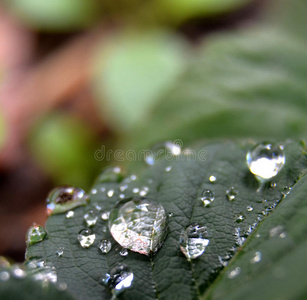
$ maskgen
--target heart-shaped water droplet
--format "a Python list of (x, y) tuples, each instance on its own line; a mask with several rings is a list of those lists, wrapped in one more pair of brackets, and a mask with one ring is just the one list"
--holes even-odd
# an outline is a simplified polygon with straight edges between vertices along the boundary
[(150, 253), (154, 253), (161, 247), (166, 236), (167, 220), (167, 215), (165, 210), (162, 205), (154, 202), (146, 198), (131, 198), (120, 201), (112, 210), (109, 217), (109, 229), (114, 239), (123, 247), (142, 254), (149, 255)]

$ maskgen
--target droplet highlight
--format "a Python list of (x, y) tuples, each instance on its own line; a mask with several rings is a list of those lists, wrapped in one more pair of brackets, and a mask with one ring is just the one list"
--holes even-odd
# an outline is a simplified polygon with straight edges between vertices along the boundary
[(98, 247), (104, 255), (105, 254), (106, 254), (111, 250), (112, 246), (111, 242), (109, 241), (110, 240), (104, 239), (100, 241), (98, 245)]
[(214, 200), (215, 199), (214, 194), (211, 190), (207, 189), (206, 189), (202, 192), (201, 197), (201, 201), (203, 202), (204, 206), (209, 206)]
[(236, 197), (238, 194), (238, 190), (233, 186), (226, 190), (226, 196), (229, 201), (234, 201)]
[(97, 211), (91, 210), (89, 211), (88, 212), (84, 214), (84, 221), (88, 227), (92, 227), (96, 225), (98, 218), (98, 216), (96, 212)]
[(77, 237), (80, 244), (82, 248), (88, 248), (95, 242), (96, 236), (92, 231), (92, 230), (88, 228), (80, 231)]

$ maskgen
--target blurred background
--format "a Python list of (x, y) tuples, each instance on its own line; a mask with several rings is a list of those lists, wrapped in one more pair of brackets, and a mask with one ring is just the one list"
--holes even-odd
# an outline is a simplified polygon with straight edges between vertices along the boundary
[[(90, 0), (7, 0), (0, 3), (0, 254), (19, 261), (24, 259), (26, 229), (34, 222), (44, 225), (46, 220), (45, 201), (48, 191), (56, 185), (69, 184), (88, 190), (99, 170), (110, 164), (125, 164), (95, 154), (114, 149), (145, 149), (162, 140), (180, 138), (187, 144), (198, 139), (264, 136), (272, 134), (277, 137), (301, 135), (307, 125), (299, 122), (301, 114), (303, 120), (306, 95), (297, 87), (291, 90), (296, 96), (297, 104), (295, 110), (287, 101), (290, 97), (287, 87), (288, 75), (281, 76), (283, 69), (307, 75), (299, 61), (292, 66), (289, 52), (302, 59), (303, 54), (299, 47), (290, 48), (285, 40), (267, 31), (244, 34), (244, 30), (272, 22), (279, 28), (285, 23), (274, 19), (290, 14), (288, 8), (276, 13), (284, 5), (274, 0), (274, 12), (269, 0)], [(285, 98), (284, 105), (273, 104), (267, 113), (262, 110), (269, 99)], [(250, 119), (251, 110), (257, 108), (259, 112)], [(280, 121), (281, 117), (287, 121), (285, 126)], [(268, 88), (277, 85), (272, 93)], [(268, 134), (262, 134), (269, 125)], [(270, 47), (262, 49), (267, 43)], [(225, 95), (231, 93), (230, 99)]]

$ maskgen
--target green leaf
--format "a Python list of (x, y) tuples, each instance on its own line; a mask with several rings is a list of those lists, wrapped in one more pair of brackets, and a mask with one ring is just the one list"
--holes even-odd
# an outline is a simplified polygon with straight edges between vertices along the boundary
[(184, 52), (187, 45), (178, 36), (162, 31), (145, 31), (143, 32), (126, 32), (115, 38), (110, 42), (109, 46), (98, 49), (97, 56), (94, 61), (94, 87), (98, 95), (97, 101), (103, 115), (113, 127), (126, 131), (130, 129), (137, 124), (145, 122), (151, 108), (168, 87), (174, 83), (185, 66)]
[[(90, 194), (92, 204), (74, 209), (74, 218), (66, 218), (64, 213), (50, 216), (46, 224), (47, 236), (42, 242), (29, 246), (26, 255), (27, 261), (39, 258), (51, 263), (56, 267), (59, 283), (65, 282), (69, 289), (78, 299), (111, 299), (111, 294), (101, 283), (101, 277), (119, 262), (128, 265), (134, 274), (133, 286), (118, 297), (122, 299), (195, 299), (204, 294), (223, 268), (223, 260), (229, 259), (235, 253), (241, 253), (241, 246), (261, 220), (268, 221), (280, 212), (279, 208), (273, 211), (272, 207), (288, 201), (289, 196), (284, 199), (282, 194), (284, 187), (298, 185), (292, 190), (291, 197), (296, 197), (296, 191), (300, 190), (300, 179), (306, 170), (307, 160), (299, 143), (287, 141), (284, 143), (285, 148), (286, 164), (272, 181), (277, 187), (271, 187), (269, 182), (261, 191), (257, 191), (258, 183), (253, 175), (249, 172), (245, 159), (247, 151), (254, 145), (249, 142), (228, 142), (212, 144), (206, 146), (200, 145), (188, 154), (184, 152), (179, 156), (160, 158), (153, 166), (145, 168), (142, 172), (125, 178), (119, 182), (119, 176), (108, 182), (105, 178), (112, 178), (107, 170), (108, 177), (101, 175), (102, 181), (97, 180)], [(104, 233), (107, 222), (99, 218), (92, 231), (97, 235), (93, 245), (87, 249), (81, 247), (77, 239), (78, 232), (85, 227), (83, 216), (88, 210), (93, 209), (98, 205), (108, 212), (122, 196), (129, 197), (135, 196), (138, 192), (146, 190), (144, 186), (148, 188), (147, 197), (163, 205), (167, 213), (171, 213), (168, 224), (168, 235), (162, 248), (154, 256), (150, 257), (133, 252), (124, 257), (119, 254), (121, 248), (114, 240), (108, 230)], [(207, 226), (210, 242), (204, 254), (190, 263), (181, 252), (179, 246), (180, 233), (193, 222)], [(210, 189), (216, 196), (210, 206), (205, 207), (200, 199), (204, 189)], [(97, 245), (102, 238), (112, 241), (112, 250), (106, 254), (102, 254)], [(239, 193), (232, 202), (226, 196), (226, 190), (234, 186)], [(300, 201), (292, 213), (302, 219)], [(64, 253), (60, 257), (55, 253), (59, 247), (64, 247)], [(242, 223), (237, 223), (237, 215), (243, 215), (245, 219)], [(208, 180), (212, 174), (216, 177), (215, 183)], [(281, 215), (278, 224), (283, 226), (284, 220)], [(252, 211), (246, 208), (251, 205)], [(297, 244), (292, 243), (294, 249)]]
[(198, 49), (193, 62), (189, 65), (184, 74), (160, 99), (152, 109), (145, 122), (137, 124), (131, 135), (123, 135), (127, 140), (127, 148), (136, 149), (165, 140), (173, 140), (179, 138), (185, 143), (189, 143), (199, 139), (243, 137), (269, 138), (304, 137), (307, 131), (306, 106), (307, 92), (306, 84), (307, 76), (307, 60), (306, 43), (282, 31), (268, 27), (262, 27), (229, 34), (220, 34), (206, 40), (204, 45)]
[(50, 283), (46, 285), (39, 281), (35, 281), (31, 276), (27, 275), (24, 277), (18, 277), (14, 275), (14, 266), (11, 268), (7, 267), (5, 268), (0, 266), (0, 299), (11, 300), (19, 299), (26, 300), (37, 300), (41, 299), (48, 300), (71, 300), (76, 299), (66, 291), (61, 290), (55, 285)]
[(31, 151), (34, 157), (39, 164), (53, 180), (57, 184), (68, 184), (83, 187), (88, 187), (92, 180), (94, 175), (99, 169), (99, 165), (94, 157), (94, 153), (97, 148), (97, 141), (95, 136), (89, 127), (80, 120), (67, 114), (59, 113), (54, 113), (41, 120), (36, 125), (31, 134), (29, 143)]
[[(291, 192), (270, 217), (263, 221), (253, 236), (240, 251), (237, 256), (214, 285), (204, 299), (240, 299), (244, 298), (253, 299), (303, 299), (307, 297), (306, 276), (306, 265), (307, 261), (306, 252), (307, 242), (306, 238), (307, 228), (307, 204), (306, 200), (307, 186), (307, 176), (303, 176), (293, 188)], [(228, 278), (230, 272), (239, 266), (240, 274), (236, 277), (232, 279)], [(255, 261), (255, 256), (262, 259)]]

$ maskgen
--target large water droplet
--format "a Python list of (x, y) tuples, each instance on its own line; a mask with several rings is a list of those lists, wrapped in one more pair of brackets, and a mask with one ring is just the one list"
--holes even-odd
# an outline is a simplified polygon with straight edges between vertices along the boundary
[(81, 247), (85, 248), (89, 248), (94, 242), (96, 238), (96, 237), (95, 233), (94, 235), (91, 229), (87, 228), (80, 231), (77, 237), (79, 242), (81, 246)]
[(100, 241), (98, 245), (98, 247), (101, 251), (101, 252), (105, 254), (109, 252), (111, 249), (112, 245), (110, 241), (106, 239), (104, 239)]
[(154, 253), (161, 247), (166, 236), (167, 218), (166, 212), (162, 205), (145, 198), (130, 198), (121, 201), (114, 207), (109, 216), (109, 229), (114, 239), (123, 247), (142, 254), (149, 255), (151, 252)]
[(159, 144), (153, 147), (153, 149), (149, 152), (145, 158), (145, 160), (146, 164), (151, 166), (155, 164), (155, 162), (163, 156), (169, 159), (170, 159), (174, 156), (180, 155), (181, 151), (181, 147), (180, 143), (167, 141), (167, 142)]
[(207, 189), (203, 191), (201, 196), (201, 200), (204, 204), (205, 206), (209, 206), (212, 201), (214, 201), (214, 194), (211, 190)]
[(181, 235), (180, 236), (180, 248), (182, 252), (187, 258), (189, 261), (198, 257), (203, 254), (205, 250), (209, 243), (208, 234), (207, 228), (198, 224), (192, 224), (185, 229), (187, 230), (182, 231)]
[(247, 154), (246, 159), (248, 166), (251, 172), (261, 181), (266, 181), (272, 178), (278, 174), (278, 173), (283, 167), (285, 163), (285, 158), (283, 150), (283, 146), (267, 142), (263, 142), (265, 143), (258, 144), (251, 149)]
[(110, 272), (105, 275), (102, 279), (102, 284), (106, 287), (112, 291), (115, 296), (119, 295), (123, 291), (131, 286), (133, 281), (134, 275), (130, 270), (125, 264), (118, 264), (116, 267), (112, 268)]
[(26, 235), (26, 241), (28, 246), (40, 242), (44, 239), (47, 234), (44, 228), (40, 225), (38, 225), (34, 223), (28, 230), (27, 234)]
[(235, 200), (235, 199), (238, 194), (238, 190), (234, 187), (230, 187), (227, 191), (226, 189), (226, 195), (229, 201), (231, 201)]
[(92, 210), (88, 211), (88, 212), (84, 214), (84, 220), (86, 224), (88, 227), (92, 227), (96, 225), (98, 219), (98, 215), (97, 214), (94, 210)]
[(48, 215), (61, 213), (66, 212), (74, 208), (82, 205), (86, 205), (89, 200), (88, 196), (82, 189), (74, 187), (57, 187), (50, 192), (47, 198), (47, 213)]

